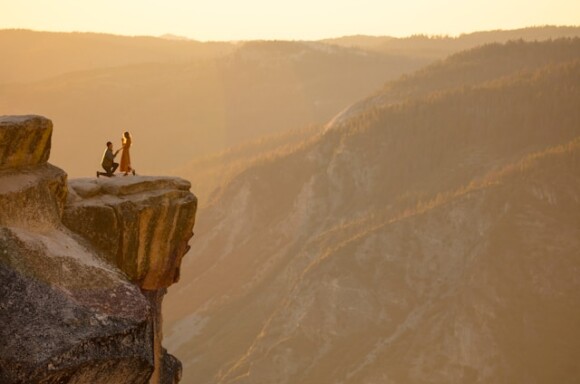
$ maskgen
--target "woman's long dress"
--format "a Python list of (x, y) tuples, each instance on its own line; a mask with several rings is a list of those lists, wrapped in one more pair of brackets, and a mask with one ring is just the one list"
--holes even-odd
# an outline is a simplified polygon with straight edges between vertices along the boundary
[(120, 171), (123, 172), (128, 173), (126, 172), (131, 172), (132, 168), (131, 166), (130, 153), (131, 139), (123, 138), (122, 140), (122, 144), (123, 148), (121, 157), (120, 166)]

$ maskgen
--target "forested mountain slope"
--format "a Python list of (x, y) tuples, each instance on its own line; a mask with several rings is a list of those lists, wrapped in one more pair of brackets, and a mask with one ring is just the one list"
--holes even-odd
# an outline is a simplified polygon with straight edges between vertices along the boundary
[[(218, 191), (200, 215), (195, 247), (184, 261), (181, 287), (167, 295), (167, 339), (185, 365), (186, 382), (219, 383), (317, 383), (321, 382), (354, 383), (573, 382), (580, 370), (574, 350), (578, 350), (578, 287), (580, 216), (579, 141), (580, 131), (580, 64), (576, 42), (555, 41), (542, 45), (518, 43), (486, 47), (457, 56), (441, 64), (455, 66), (462, 62), (500, 69), (493, 76), (466, 78), (467, 87), (458, 86), (452, 81), (437, 91), (371, 105), (292, 149), (269, 154), (241, 171)], [(532, 65), (524, 57), (539, 57), (557, 47), (567, 52), (560, 59)], [(428, 76), (414, 74), (416, 89), (428, 88), (445, 68)], [(520, 67), (501, 63), (507, 49)]]

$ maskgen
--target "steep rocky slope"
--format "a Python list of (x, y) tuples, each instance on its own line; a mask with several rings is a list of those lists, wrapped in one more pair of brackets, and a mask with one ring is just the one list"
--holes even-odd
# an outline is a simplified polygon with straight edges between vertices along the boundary
[[(473, 81), (469, 87), (444, 86), (440, 90), (364, 108), (294, 150), (266, 157), (241, 172), (213, 196), (197, 229), (198, 241), (182, 268), (183, 284), (169, 291), (167, 341), (186, 366), (185, 383), (282, 383), (448, 383), (573, 382), (578, 376), (578, 299), (578, 246), (580, 198), (578, 172), (580, 121), (578, 78), (580, 74), (577, 46), (564, 44), (565, 59), (533, 67), (496, 64), (503, 69), (492, 77)], [(535, 48), (537, 58), (551, 43), (517, 50), (525, 57)], [(469, 63), (480, 51), (461, 56)], [(504, 46), (494, 47), (501, 59)]]
[[(246, 353), (225, 367), (213, 380), (220, 383), (252, 383), (257, 382), (300, 383), (334, 382), (339, 383), (476, 383), (551, 382), (573, 383), (580, 375), (578, 359), (580, 311), (577, 304), (580, 285), (577, 276), (580, 265), (580, 140), (542, 154), (530, 164), (525, 161), (482, 184), (427, 203), (398, 217), (387, 217), (321, 237), (293, 257), (304, 259), (305, 266), (292, 273), (287, 269), (279, 279), (292, 281), (287, 295), (276, 304)], [(265, 290), (275, 289), (278, 285), (270, 282), (261, 286)], [(261, 294), (258, 300), (268, 301), (269, 294)]]
[(68, 184), (65, 172), (47, 163), (50, 152), (52, 122), (40, 116), (0, 117), (0, 120), (0, 301), (0, 380), (3, 384), (24, 383), (176, 383), (181, 374), (180, 363), (161, 349), (161, 303), (166, 287), (177, 281), (181, 258), (187, 250), (196, 211), (196, 199), (189, 191), (189, 184), (181, 179), (139, 177), (116, 180), (75, 180)]

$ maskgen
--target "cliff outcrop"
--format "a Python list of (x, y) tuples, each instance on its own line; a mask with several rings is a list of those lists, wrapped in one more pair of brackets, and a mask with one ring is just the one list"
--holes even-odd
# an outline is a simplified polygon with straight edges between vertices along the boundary
[(181, 376), (180, 363), (161, 348), (161, 302), (167, 287), (178, 280), (181, 259), (187, 250), (195, 218), (196, 198), (189, 191), (189, 182), (175, 178), (136, 177), (67, 181), (66, 173), (48, 163), (52, 128), (50, 120), (36, 116), (0, 117), (0, 341), (0, 383), (22, 383), (176, 383)]
[(178, 280), (181, 259), (188, 249), (188, 242), (191, 237), (197, 203), (196, 199), (189, 191), (190, 183), (182, 179), (162, 177), (118, 177), (120, 178), (78, 179), (69, 181), (69, 202), (66, 207), (63, 220), (66, 225), (86, 238), (97, 248), (107, 255), (108, 260), (126, 273), (130, 280), (146, 290), (154, 290), (166, 288)]

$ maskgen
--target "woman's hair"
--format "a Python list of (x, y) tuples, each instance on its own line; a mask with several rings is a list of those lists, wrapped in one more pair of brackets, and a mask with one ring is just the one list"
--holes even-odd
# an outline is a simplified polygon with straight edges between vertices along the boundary
[(122, 140), (123, 143), (127, 143), (131, 144), (132, 142), (132, 138), (129, 132), (125, 131), (127, 132), (124, 132)]

